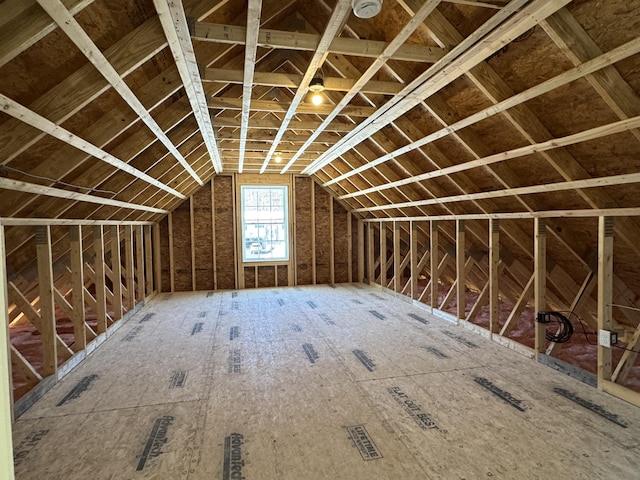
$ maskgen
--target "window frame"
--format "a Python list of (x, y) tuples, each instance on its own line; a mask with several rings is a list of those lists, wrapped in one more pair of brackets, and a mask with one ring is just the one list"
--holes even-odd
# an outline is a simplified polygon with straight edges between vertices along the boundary
[[(244, 265), (281, 265), (290, 263), (292, 253), (291, 236), (290, 207), (290, 196), (291, 188), (289, 184), (281, 183), (243, 183), (239, 185), (239, 212), (238, 219), (239, 231), (240, 263)], [(250, 190), (259, 190), (261, 189), (276, 189), (283, 192), (283, 199), (282, 203), (283, 215), (282, 223), (277, 223), (284, 231), (281, 236), (284, 243), (285, 251), (285, 255), (277, 258), (270, 257), (262, 258), (249, 257), (247, 254), (247, 239), (257, 238), (258, 240), (261, 238), (259, 233), (254, 237), (246, 237), (245, 206), (246, 195), (244, 194)], [(270, 224), (274, 224), (270, 222), (261, 222), (257, 225)], [(264, 247), (261, 241), (253, 243), (260, 243), (262, 249)], [(260, 207), (256, 203), (255, 208)], [(269, 206), (270, 210), (274, 207)], [(274, 236), (271, 231), (270, 235)]]

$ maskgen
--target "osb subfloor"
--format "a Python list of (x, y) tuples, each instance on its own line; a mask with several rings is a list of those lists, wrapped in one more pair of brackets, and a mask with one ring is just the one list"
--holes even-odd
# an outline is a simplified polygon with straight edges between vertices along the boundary
[(640, 461), (640, 410), (406, 303), (366, 285), (346, 285), (249, 290), (235, 292), (163, 294), (155, 298), (15, 423), (16, 479), (78, 480), (123, 479), (310, 479), (479, 479), (488, 477), (510, 479), (638, 479)]

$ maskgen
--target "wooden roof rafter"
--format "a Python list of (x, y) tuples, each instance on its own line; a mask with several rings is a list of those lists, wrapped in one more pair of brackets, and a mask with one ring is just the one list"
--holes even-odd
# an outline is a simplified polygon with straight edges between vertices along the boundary
[(0, 102), (2, 111), (76, 148), (112, 166), (146, 182), (175, 196), (182, 199), (186, 198), (183, 194), (170, 187), (147, 174), (131, 166), (119, 159), (63, 128), (12, 100), (0, 93)]
[[(354, 175), (368, 168), (373, 168), (381, 163), (433, 142), (450, 134), (479, 122), (546, 93), (606, 67), (640, 52), (640, 38), (636, 38), (609, 52), (556, 76), (500, 102), (421, 138), (421, 139), (399, 148), (373, 161), (359, 169), (354, 170), (346, 175)], [(427, 173), (425, 177), (419, 176), (414, 177), (415, 181), (419, 181), (447, 174), (448, 171), (433, 172), (432, 176)], [(345, 177), (335, 179), (326, 183), (325, 187), (340, 181)]]
[(258, 39), (258, 35), (260, 26), (260, 14), (262, 6), (262, 0), (249, 0), (247, 10), (247, 23), (245, 49), (244, 74), (243, 81), (242, 108), (240, 142), (238, 172), (243, 173), (244, 160), (248, 129), (252, 96)]
[(184, 87), (191, 104), (192, 110), (207, 148), (216, 173), (221, 173), (224, 169), (218, 149), (214, 131), (208, 110), (199, 70), (187, 23), (187, 21), (181, 0), (172, 1), (168, 0), (154, 0), (155, 6), (179, 72)]
[(460, 43), (440, 60), (413, 81), (398, 95), (384, 105), (370, 118), (334, 147), (334, 149), (321, 157), (303, 172), (313, 174), (341, 152), (360, 142), (428, 97), (484, 60), (496, 51), (531, 28), (542, 20), (567, 4), (571, 0), (555, 0), (549, 1), (535, 0), (525, 7), (527, 0), (512, 0), (508, 5), (493, 16), (483, 25)]
[(47, 12), (87, 58), (98, 70), (125, 101), (136, 113), (140, 119), (153, 133), (158, 139), (196, 180), (202, 185), (203, 183), (170, 140), (162, 129), (119, 74), (60, 0), (37, 0), (41, 7)]

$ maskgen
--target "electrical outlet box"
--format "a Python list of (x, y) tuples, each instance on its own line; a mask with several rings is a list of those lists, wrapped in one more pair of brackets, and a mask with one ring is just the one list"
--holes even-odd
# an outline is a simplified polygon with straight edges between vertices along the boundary
[(618, 339), (616, 334), (618, 333), (605, 330), (599, 330), (599, 345), (604, 347), (611, 348), (611, 346), (617, 344)]

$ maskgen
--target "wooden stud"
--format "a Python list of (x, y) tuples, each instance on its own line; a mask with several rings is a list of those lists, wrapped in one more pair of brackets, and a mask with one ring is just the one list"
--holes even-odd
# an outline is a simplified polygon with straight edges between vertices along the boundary
[(358, 266), (358, 276), (357, 281), (361, 283), (364, 282), (365, 274), (365, 248), (364, 223), (362, 219), (357, 219), (357, 235), (358, 243), (357, 241), (358, 248), (357, 252)]
[(13, 414), (12, 407), (13, 403), (11, 373), (10, 369), (11, 361), (9, 351), (9, 318), (8, 313), (7, 276), (4, 227), (0, 225), (0, 465), (5, 465), (4, 470), (7, 480), (14, 478), (13, 466), (14, 462), (12, 440), (12, 424)]
[(95, 286), (96, 311), (97, 321), (97, 328), (96, 332), (99, 334), (106, 332), (107, 328), (106, 294), (105, 273), (105, 264), (104, 235), (102, 226), (93, 226), (93, 232), (94, 266), (95, 278), (94, 282)]
[(411, 281), (410, 294), (412, 299), (415, 300), (419, 297), (418, 288), (418, 274), (419, 276), (418, 267), (418, 231), (416, 222), (410, 222), (410, 261)]
[(347, 219), (347, 274), (348, 275), (347, 280), (350, 284), (353, 280), (353, 243), (352, 220), (352, 215), (349, 210), (346, 215)]
[(456, 220), (456, 268), (457, 290), (456, 298), (457, 300), (457, 319), (465, 319), (466, 315), (466, 308), (465, 289), (466, 285), (465, 268), (464, 269), (465, 261), (466, 231), (464, 220)]
[(370, 285), (374, 283), (375, 279), (375, 268), (374, 245), (374, 234), (373, 229), (375, 228), (374, 223), (368, 223), (367, 228), (367, 280)]
[(329, 213), (329, 237), (330, 243), (329, 247), (330, 257), (330, 283), (331, 285), (335, 284), (335, 250), (334, 227), (334, 199), (332, 195), (328, 195), (329, 203), (328, 207)]
[(135, 253), (136, 257), (135, 266), (135, 276), (137, 283), (137, 292), (138, 302), (142, 302), (145, 298), (145, 267), (144, 244), (144, 240), (142, 226), (134, 226), (135, 238)]
[[(612, 304), (613, 296), (613, 231), (614, 225), (613, 218), (609, 217), (599, 217), (598, 240), (598, 332), (603, 330), (613, 332)], [(602, 385), (604, 381), (610, 381), (612, 377), (612, 353), (611, 348), (602, 346), (598, 339), (597, 356), (598, 389), (603, 389)]]
[(168, 229), (169, 251), (169, 259), (170, 281), (170, 291), (173, 293), (175, 290), (175, 273), (173, 239), (173, 231), (172, 212), (168, 216)]
[(125, 261), (125, 284), (127, 292), (127, 310), (132, 310), (135, 305), (135, 287), (134, 266), (133, 235), (133, 227), (129, 225), (125, 225), (124, 241)]
[(498, 220), (491, 219), (489, 223), (489, 301), (490, 309), (489, 313), (490, 317), (489, 329), (492, 334), (499, 332), (499, 275), (500, 253), (500, 246), (499, 235), (500, 229)]
[(162, 275), (161, 250), (160, 243), (161, 239), (160, 230), (160, 226), (157, 222), (156, 224), (152, 225), (153, 237), (153, 251), (154, 273), (154, 283), (155, 289), (158, 293), (162, 293)]
[(122, 284), (122, 264), (121, 253), (120, 230), (119, 226), (110, 226), (110, 235), (111, 259), (112, 271), (113, 299), (114, 321), (120, 320), (122, 317), (123, 295)]
[(380, 223), (380, 285), (383, 287), (387, 287), (387, 244), (386, 231), (387, 229), (385, 224)]
[[(541, 312), (546, 311), (546, 223), (544, 219), (535, 218), (534, 223), (534, 230), (535, 234), (534, 245), (534, 304), (535, 316)], [(537, 361), (539, 353), (545, 353), (546, 349), (545, 329), (545, 325), (534, 320), (535, 324), (535, 352)]]
[(399, 293), (402, 287), (402, 269), (400, 268), (401, 260), (401, 228), (400, 223), (396, 221), (393, 224), (393, 253), (394, 275), (394, 292)]
[(627, 344), (626, 348), (612, 376), (612, 382), (624, 383), (633, 366), (638, 355), (638, 346), (640, 346), (640, 324), (636, 329), (631, 339)]
[(86, 346), (85, 304), (84, 299), (84, 280), (82, 234), (82, 226), (70, 226), (70, 252), (69, 250), (71, 275), (72, 299), (73, 314), (71, 318), (74, 330), (74, 343), (73, 348), (77, 351), (84, 350)]
[(144, 242), (145, 264), (146, 293), (146, 296), (150, 296), (153, 291), (153, 259), (152, 236), (151, 226), (144, 226)]
[(432, 310), (438, 308), (439, 304), (438, 300), (439, 294), (439, 273), (438, 269), (439, 245), (439, 236), (438, 221), (434, 220), (430, 222), (430, 242), (431, 262), (430, 266), (431, 274), (431, 306)]
[(194, 207), (193, 194), (189, 198), (189, 217), (190, 231), (191, 267), (192, 287), (192, 291), (196, 291), (196, 269), (195, 228), (195, 220)]
[(38, 280), (40, 299), (40, 307), (41, 327), (40, 329), (43, 355), (43, 362), (41, 370), (44, 377), (57, 374), (56, 324), (54, 298), (53, 293), (53, 279), (51, 245), (51, 235), (49, 226), (37, 227), (36, 234), (36, 243), (38, 270)]

